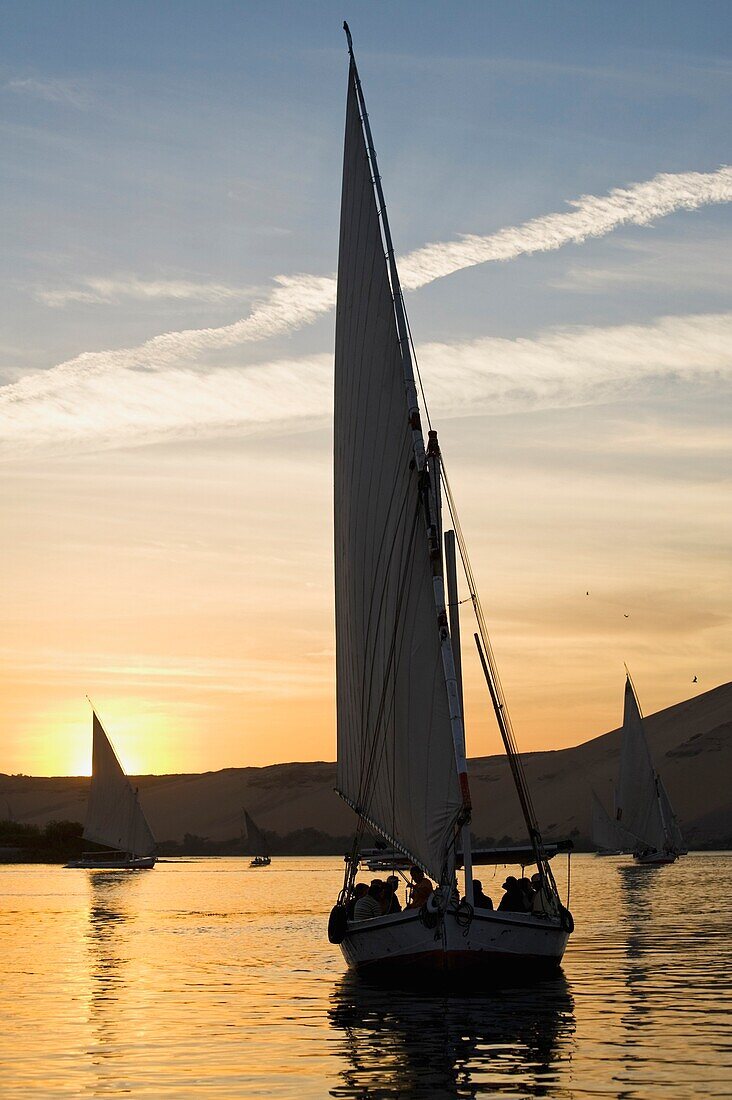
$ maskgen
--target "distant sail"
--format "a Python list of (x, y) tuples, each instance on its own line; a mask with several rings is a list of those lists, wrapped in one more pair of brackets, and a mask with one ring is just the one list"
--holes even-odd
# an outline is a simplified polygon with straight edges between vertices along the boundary
[(661, 851), (672, 842), (665, 825), (657, 785), (657, 778), (643, 726), (643, 721), (629, 676), (626, 680), (624, 709), (623, 732), (619, 777), (616, 800), (616, 821), (642, 845)]
[[(344, 154), (336, 322), (334, 457), (338, 791), (363, 821), (438, 879), (443, 871), (462, 806), (436, 613), (433, 576), (418, 485), (423, 473), (415, 467), (403, 364), (370, 164), (357, 102), (355, 65), (351, 61)], [(438, 535), (442, 525), (438, 513), (433, 519)]]
[(592, 815), (591, 834), (593, 843), (599, 850), (609, 852), (623, 851), (634, 846), (634, 839), (629, 837), (610, 816), (597, 795), (593, 789), (592, 794)]
[(251, 850), (251, 854), (264, 856), (268, 855), (267, 844), (263, 833), (246, 810), (244, 812), (244, 820), (246, 835), (247, 846)]
[(124, 772), (98, 717), (93, 713), (93, 743), (92, 778), (85, 826), (83, 836), (86, 840), (124, 852), (139, 855), (151, 855), (156, 843), (138, 800), (137, 795)]
[(688, 851), (678, 819), (673, 808), (667, 791), (660, 776), (657, 776), (658, 792), (665, 825), (670, 836), (673, 849), (679, 854), (684, 854)]

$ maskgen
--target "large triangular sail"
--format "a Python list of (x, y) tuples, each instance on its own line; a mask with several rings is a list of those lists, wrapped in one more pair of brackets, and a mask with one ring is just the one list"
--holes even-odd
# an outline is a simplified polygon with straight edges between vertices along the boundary
[(151, 855), (156, 843), (138, 800), (137, 795), (120, 765), (113, 748), (99, 719), (94, 712), (93, 723), (92, 777), (83, 838), (87, 840), (127, 853), (138, 855)]
[(643, 726), (643, 721), (630, 678), (626, 677), (624, 712), (620, 768), (616, 801), (616, 818), (619, 825), (634, 837), (637, 843), (661, 851), (671, 842), (664, 823), (657, 783), (657, 778)]
[(343, 173), (336, 324), (334, 458), (338, 790), (362, 819), (438, 878), (464, 802), (457, 773), (451, 712), (437, 621), (433, 572), (427, 540), (421, 479), (426, 475), (414, 459), (414, 413), (410, 422), (400, 341), (368, 151), (360, 114), (354, 60), (350, 64)]

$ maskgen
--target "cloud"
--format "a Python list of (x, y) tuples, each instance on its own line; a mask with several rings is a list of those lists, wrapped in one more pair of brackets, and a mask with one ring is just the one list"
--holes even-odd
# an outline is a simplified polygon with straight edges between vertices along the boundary
[[(604, 235), (624, 224), (644, 225), (676, 211), (732, 200), (732, 167), (723, 167), (711, 173), (660, 174), (650, 181), (611, 191), (607, 196), (585, 196), (569, 204), (576, 209), (569, 213), (548, 215), (486, 236), (465, 236), (456, 241), (429, 245), (408, 254), (399, 262), (405, 288), (414, 289), (457, 271), (480, 263), (510, 260), (524, 254), (557, 249), (566, 244)], [(67, 375), (71, 383), (81, 370), (89, 374), (133, 368), (153, 370), (210, 352), (287, 333), (311, 323), (334, 307), (337, 281), (332, 276), (296, 275), (276, 275), (272, 291), (254, 306), (249, 316), (226, 326), (178, 331), (160, 335), (136, 347), (83, 354), (49, 370), (50, 384), (55, 386), (60, 375)], [(30, 385), (47, 385), (37, 375)]]
[(107, 304), (126, 299), (141, 300), (167, 299), (182, 300), (195, 300), (203, 302), (218, 302), (247, 297), (248, 293), (242, 289), (214, 283), (200, 283), (182, 280), (143, 280), (133, 275), (106, 278), (92, 277), (83, 280), (79, 287), (59, 290), (39, 288), (34, 294), (37, 298), (53, 308), (60, 308), (71, 302), (90, 304)]
[[(195, 379), (194, 363), (208, 354), (289, 332), (313, 322), (333, 307), (336, 290), (334, 277), (301, 274), (275, 277), (273, 290), (244, 318), (226, 326), (168, 332), (135, 347), (85, 353), (48, 370), (30, 374), (0, 390), (0, 404), (5, 442), (33, 446), (32, 424), (37, 423), (38, 443), (84, 440), (101, 445), (106, 437), (116, 446), (122, 439), (139, 440), (200, 430), (212, 433), (230, 424), (269, 422), (271, 415), (261, 404), (263, 394), (277, 395), (272, 409), (279, 421), (290, 415), (300, 419), (316, 412), (309, 402), (315, 392), (321, 415), (331, 400), (323, 394), (323, 370), (330, 371), (330, 356), (314, 356), (295, 365), (290, 360), (240, 371), (217, 370)], [(724, 167), (713, 173), (661, 174), (648, 182), (614, 190), (604, 197), (586, 196), (573, 203), (574, 212), (546, 216), (487, 236), (466, 236), (457, 241), (428, 245), (407, 255), (401, 262), (405, 286), (413, 289), (468, 266), (551, 249), (605, 234), (622, 224), (644, 225), (673, 211), (732, 200), (732, 168)], [(519, 408), (539, 399), (550, 400), (551, 388), (562, 384), (540, 370), (551, 346), (545, 341), (487, 341), (486, 351), (493, 359), (492, 397), (508, 408), (513, 394)], [(164, 293), (172, 284), (148, 284), (134, 278), (121, 284), (112, 280), (97, 280), (108, 294), (122, 285), (136, 293)], [(480, 373), (468, 366), (463, 349), (440, 349), (455, 366), (462, 365), (465, 396)], [(508, 347), (513, 350), (504, 376), (498, 365)], [(613, 362), (601, 356), (609, 382), (615, 377)], [(286, 414), (292, 394), (303, 393), (308, 395)], [(521, 357), (530, 347), (543, 356)], [(174, 378), (180, 388), (165, 397)], [(228, 384), (232, 399), (220, 400)], [(430, 349), (421, 349), (422, 362), (427, 362)], [(562, 344), (562, 336), (553, 336), (554, 346)], [(648, 369), (641, 364), (640, 375), (648, 378)], [(691, 364), (696, 363), (694, 348), (690, 348)], [(577, 335), (567, 338), (576, 345)]]
[[(84, 370), (83, 363), (73, 375), (51, 371), (26, 377), (0, 391), (0, 453), (10, 457), (41, 451), (94, 450), (174, 439), (188, 439), (229, 434), (280, 433), (289, 428), (305, 429), (326, 423), (332, 411), (332, 356), (326, 354), (264, 362), (246, 368), (223, 366), (204, 372), (172, 362), (152, 372), (136, 369), (134, 360), (114, 372)], [(485, 338), (452, 345), (433, 343), (420, 348), (420, 363), (434, 417), (489, 415), (596, 404), (632, 398), (659, 384), (732, 382), (732, 313), (664, 317), (648, 324), (553, 329), (532, 339)]]
[(692, 240), (647, 239), (643, 241), (623, 241), (612, 260), (600, 267), (592, 264), (577, 264), (551, 280), (550, 285), (558, 289), (583, 294), (597, 294), (618, 289), (622, 291), (630, 287), (653, 290), (659, 288), (674, 290), (687, 294), (691, 291), (725, 292), (729, 278), (729, 260), (730, 242), (728, 234), (721, 234), (712, 239)]
[(27, 78), (16, 78), (7, 82), (6, 88), (14, 93), (31, 96), (49, 102), (71, 106), (80, 110), (86, 109), (89, 104), (89, 98), (79, 85), (73, 82), (50, 78), (43, 79)]
[(690, 172), (677, 174), (663, 173), (646, 182), (612, 190), (605, 196), (587, 195), (568, 203), (573, 211), (543, 216), (487, 236), (467, 235), (455, 241), (427, 245), (405, 256), (399, 263), (404, 289), (416, 289), (436, 279), (481, 263), (510, 260), (522, 255), (555, 250), (569, 243), (581, 243), (590, 238), (601, 237), (624, 225), (645, 225), (680, 210), (693, 210), (705, 205), (732, 201), (732, 167), (724, 166), (711, 173)]

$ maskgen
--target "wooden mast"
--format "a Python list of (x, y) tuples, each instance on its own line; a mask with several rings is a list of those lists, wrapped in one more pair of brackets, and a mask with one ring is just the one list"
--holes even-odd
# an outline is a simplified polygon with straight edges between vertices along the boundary
[[(463, 718), (463, 751), (467, 765), (467, 753), (464, 716), (464, 702), (460, 635), (459, 594), (457, 578), (455, 531), (447, 530), (444, 536), (446, 574), (448, 597), (450, 630), (461, 711)], [(465, 822), (461, 828), (461, 833), (465, 882), (465, 897), (470, 905), (474, 905), (471, 835), (470, 822)]]

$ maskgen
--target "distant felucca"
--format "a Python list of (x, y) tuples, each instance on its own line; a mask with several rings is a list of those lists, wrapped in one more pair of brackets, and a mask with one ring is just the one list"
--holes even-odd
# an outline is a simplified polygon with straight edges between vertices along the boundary
[(265, 836), (261, 829), (257, 826), (248, 812), (244, 810), (244, 821), (246, 834), (246, 838), (250, 847), (254, 849), (255, 856), (250, 863), (250, 867), (262, 867), (271, 865), (271, 858), (268, 852), (268, 848)]
[(634, 859), (638, 864), (671, 864), (686, 850), (680, 828), (661, 778), (655, 770), (643, 724), (643, 719), (630, 675), (626, 677), (622, 745), (616, 803), (616, 823), (623, 832), (632, 838)]
[(137, 789), (132, 787), (118, 760), (113, 747), (97, 715), (93, 711), (93, 737), (92, 776), (83, 839), (106, 847), (112, 850), (83, 853), (80, 860), (69, 862), (68, 867), (136, 870), (153, 868), (156, 860), (153, 854), (156, 842), (138, 799)]
[(616, 821), (609, 815), (596, 792), (592, 790), (592, 802), (591, 835), (593, 843), (596, 847), (598, 856), (620, 855), (634, 847), (633, 841), (624, 834)]
[[(435, 430), (423, 436), (410, 334), (368, 116), (347, 25), (349, 63), (336, 316), (334, 478), (338, 762), (337, 791), (358, 817), (353, 846), (347, 857), (343, 888), (331, 913), (328, 934), (353, 968), (390, 974), (402, 969), (413, 978), (436, 972), (491, 976), (505, 963), (513, 974), (522, 963), (534, 974), (560, 964), (574, 922), (561, 904), (549, 861), (556, 848), (543, 843), (515, 742)], [(471, 809), (463, 721), (456, 561), (459, 550), (479, 628), (475, 639), (527, 828), (529, 846), (485, 853), (485, 863), (537, 866), (537, 902), (495, 912), (481, 905), (474, 892), (472, 866), (478, 855), (471, 847)], [(352, 919), (356, 877), (367, 832), (374, 834), (439, 884), (422, 907), (360, 920)], [(465, 899), (458, 898), (456, 868), (465, 868)], [(443, 530), (443, 498), (456, 530)]]

